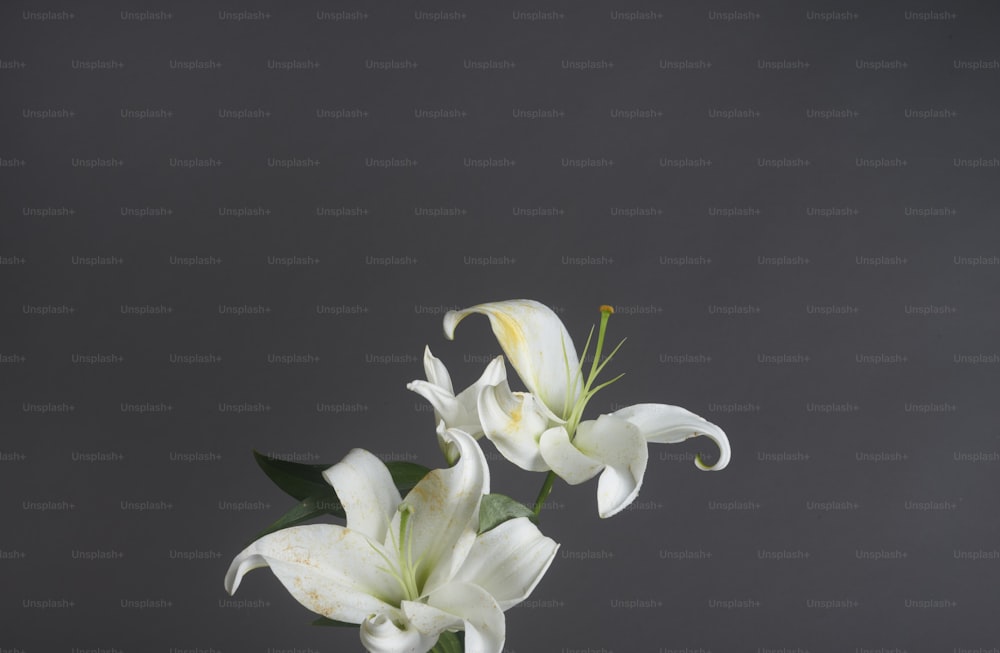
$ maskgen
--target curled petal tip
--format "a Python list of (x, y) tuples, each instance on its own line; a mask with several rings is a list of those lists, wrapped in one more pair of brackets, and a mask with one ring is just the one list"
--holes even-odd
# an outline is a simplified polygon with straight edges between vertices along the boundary
[(465, 312), (450, 310), (445, 315), (443, 319), (444, 336), (449, 340), (454, 340), (454, 331), (460, 321), (466, 316)]
[(235, 558), (228, 569), (224, 582), (224, 587), (230, 596), (234, 595), (241, 584), (243, 576), (250, 571), (267, 565), (267, 561), (259, 554), (252, 552), (255, 546), (251, 545)]
[(703, 462), (701, 453), (697, 454), (695, 458), (695, 464), (701, 471), (720, 471), (728, 466), (731, 457), (729, 444), (727, 439), (715, 437), (711, 439), (716, 442), (720, 449), (719, 458), (714, 465), (708, 465)]
[(360, 633), (361, 642), (366, 649), (373, 653), (394, 653), (404, 651), (421, 652), (430, 650), (438, 636), (428, 637), (407, 623), (400, 627), (391, 619), (383, 614), (377, 614), (369, 617), (361, 624)]

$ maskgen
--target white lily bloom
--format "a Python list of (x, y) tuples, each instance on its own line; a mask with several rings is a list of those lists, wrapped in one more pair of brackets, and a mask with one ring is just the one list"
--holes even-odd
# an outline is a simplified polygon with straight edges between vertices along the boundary
[[(432, 354), (429, 347), (425, 347), (424, 362), (426, 381), (416, 379), (405, 386), (428, 400), (434, 409), (435, 424), (444, 423), (444, 428), (453, 428), (461, 430), (478, 439), (484, 434), (478, 414), (477, 403), (480, 392), (483, 388), (491, 386), (506, 378), (501, 355), (490, 362), (479, 379), (469, 387), (456, 395), (453, 387), (451, 378), (444, 364)], [(449, 446), (439, 435), (439, 444), (449, 463), (453, 463), (458, 455), (453, 446)]]
[(367, 451), (355, 448), (341, 462), (324, 471), (324, 477), (334, 488), (347, 514), (347, 526), (320, 524), (292, 527), (264, 536), (235, 557), (225, 579), (226, 590), (234, 594), (246, 572), (267, 565), (295, 599), (312, 611), (335, 620), (359, 624), (362, 644), (372, 653), (427, 653), (436, 643), (441, 632), (464, 630), (466, 653), (501, 653), (505, 639), (505, 610), (527, 598), (553, 561), (558, 545), (525, 518), (512, 519), (478, 536), (480, 501), (489, 490), (489, 472), (485, 458), (473, 437), (453, 428), (441, 436), (458, 449), (460, 456), (454, 467), (430, 471), (403, 500), (383, 462)]
[(720, 427), (680, 407), (662, 404), (637, 404), (588, 421), (580, 421), (586, 403), (601, 386), (591, 387), (604, 364), (599, 361), (607, 319), (614, 309), (604, 307), (594, 362), (586, 381), (571, 338), (557, 315), (545, 305), (531, 300), (514, 300), (482, 304), (445, 314), (444, 333), (451, 340), (458, 322), (474, 312), (486, 315), (501, 346), (531, 393), (511, 393), (506, 378), (479, 393), (478, 411), (483, 430), (505, 457), (524, 469), (535, 471), (551, 470), (571, 484), (579, 484), (601, 473), (598, 488), (598, 509), (601, 517), (610, 517), (628, 506), (638, 494), (648, 461), (648, 443), (674, 443), (705, 434), (717, 444), (721, 453), (718, 461), (709, 467), (696, 457), (696, 465), (702, 470), (720, 470), (728, 465), (731, 453), (727, 436)]

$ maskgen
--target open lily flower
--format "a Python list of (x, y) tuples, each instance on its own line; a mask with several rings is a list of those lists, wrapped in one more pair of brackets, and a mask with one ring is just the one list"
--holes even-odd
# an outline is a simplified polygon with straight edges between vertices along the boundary
[(582, 362), (591, 340), (579, 358), (564, 324), (551, 309), (534, 300), (515, 300), (481, 304), (444, 315), (445, 336), (453, 340), (456, 325), (473, 312), (486, 315), (501, 346), (530, 393), (512, 393), (505, 379), (480, 391), (477, 408), (484, 433), (491, 439), (508, 459), (523, 468), (535, 471), (551, 470), (571, 484), (583, 483), (599, 473), (598, 506), (600, 517), (610, 517), (628, 506), (637, 496), (648, 461), (647, 443), (673, 443), (704, 434), (719, 446), (719, 460), (710, 467), (697, 458), (696, 465), (703, 470), (722, 470), (730, 461), (730, 445), (723, 429), (680, 407), (661, 404), (638, 404), (589, 421), (582, 421), (583, 410), (592, 395), (616, 379), (594, 386), (595, 379), (617, 348), (601, 363), (601, 356), (606, 326), (613, 309), (604, 306), (594, 357), (588, 376), (584, 379)]
[(460, 457), (453, 467), (432, 471), (402, 500), (385, 465), (369, 452), (357, 448), (323, 474), (343, 504), (347, 517), (347, 526), (323, 524), (292, 527), (264, 536), (235, 557), (225, 579), (225, 589), (234, 594), (246, 572), (267, 565), (295, 599), (312, 611), (335, 620), (359, 624), (362, 644), (372, 653), (427, 653), (436, 643), (441, 632), (464, 630), (467, 653), (501, 653), (505, 639), (505, 610), (527, 598), (554, 559), (558, 545), (525, 518), (512, 519), (483, 534), (478, 534), (480, 502), (489, 489), (489, 469), (476, 441), (466, 433), (452, 428), (440, 436), (457, 448)]
[[(496, 357), (486, 368), (480, 378), (475, 383), (456, 395), (454, 391), (451, 378), (444, 364), (432, 354), (429, 347), (425, 347), (424, 364), (427, 381), (417, 380), (407, 383), (407, 388), (427, 399), (434, 408), (435, 424), (444, 423), (445, 428), (453, 428), (461, 430), (478, 439), (483, 433), (477, 410), (478, 397), (482, 389), (493, 385), (506, 378), (502, 356)], [(454, 463), (458, 453), (453, 446), (449, 446), (439, 435), (439, 444), (449, 463)]]

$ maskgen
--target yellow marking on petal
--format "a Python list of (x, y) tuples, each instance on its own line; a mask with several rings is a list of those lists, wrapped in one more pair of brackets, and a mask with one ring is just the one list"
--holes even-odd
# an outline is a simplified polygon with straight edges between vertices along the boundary
[(505, 430), (509, 433), (515, 432), (518, 428), (523, 416), (523, 401), (509, 413), (508, 422)]
[(507, 351), (514, 351), (522, 349), (526, 346), (526, 339), (520, 325), (517, 321), (507, 314), (499, 312), (490, 312), (491, 316), (498, 320), (502, 328), (502, 335), (498, 334), (498, 339), (502, 347)]

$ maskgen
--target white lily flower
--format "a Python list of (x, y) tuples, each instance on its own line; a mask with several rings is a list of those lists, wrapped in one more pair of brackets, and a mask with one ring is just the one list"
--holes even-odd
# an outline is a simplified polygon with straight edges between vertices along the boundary
[[(415, 380), (405, 386), (428, 400), (434, 408), (435, 424), (440, 425), (443, 421), (445, 429), (452, 428), (464, 431), (477, 439), (483, 435), (483, 431), (477, 409), (478, 396), (483, 388), (491, 386), (506, 378), (502, 356), (498, 356), (488, 365), (479, 379), (469, 387), (456, 395), (453, 387), (451, 378), (444, 364), (432, 354), (428, 345), (424, 354), (424, 365), (427, 381)], [(439, 432), (439, 444), (449, 464), (454, 463), (458, 452), (441, 438)]]
[(461, 454), (455, 466), (429, 472), (403, 500), (384, 464), (369, 452), (357, 448), (323, 474), (334, 488), (347, 514), (347, 526), (320, 524), (292, 527), (264, 536), (235, 557), (225, 579), (226, 590), (234, 594), (246, 572), (267, 565), (296, 600), (312, 611), (335, 620), (359, 624), (362, 644), (372, 653), (427, 653), (436, 643), (441, 632), (464, 630), (466, 653), (501, 653), (505, 639), (505, 610), (527, 598), (553, 561), (558, 545), (525, 518), (512, 519), (478, 536), (480, 501), (489, 490), (489, 472), (484, 455), (473, 437), (454, 428), (442, 434)]
[(720, 470), (728, 465), (731, 453), (728, 439), (723, 429), (682, 408), (663, 404), (637, 404), (600, 417), (596, 420), (581, 421), (585, 405), (596, 392), (616, 379), (594, 387), (594, 380), (617, 348), (602, 363), (600, 359), (607, 322), (613, 308), (604, 306), (594, 358), (586, 381), (571, 339), (562, 322), (550, 308), (531, 300), (515, 300), (481, 304), (444, 315), (445, 335), (452, 340), (457, 323), (472, 313), (488, 315), (496, 338), (531, 393), (512, 393), (505, 379), (480, 391), (477, 411), (485, 434), (511, 462), (531, 471), (551, 470), (571, 484), (579, 484), (601, 473), (597, 492), (599, 516), (608, 518), (626, 508), (638, 495), (648, 460), (648, 443), (674, 443), (700, 435), (706, 435), (719, 446), (720, 459), (710, 467), (696, 457), (696, 465), (703, 470)]

